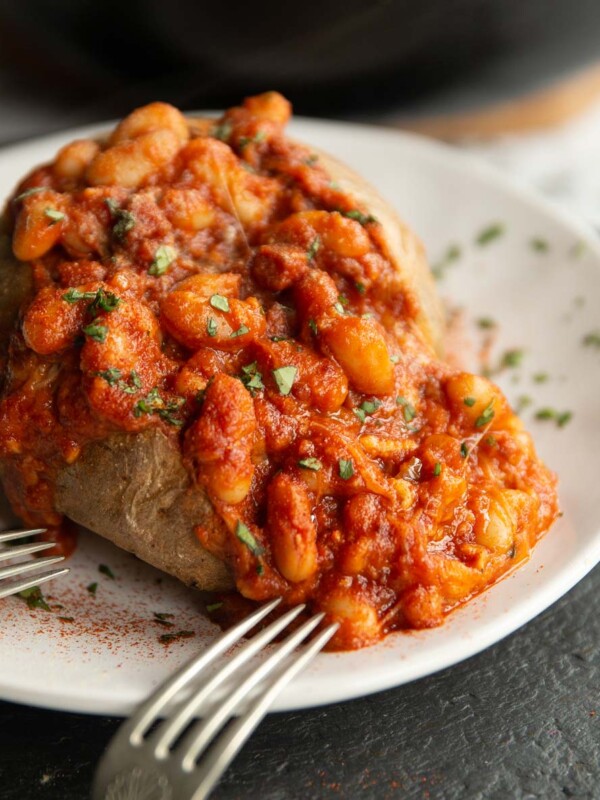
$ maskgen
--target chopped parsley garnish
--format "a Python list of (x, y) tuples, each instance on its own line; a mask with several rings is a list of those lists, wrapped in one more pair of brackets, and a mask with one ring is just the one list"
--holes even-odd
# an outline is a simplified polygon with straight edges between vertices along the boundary
[(97, 290), (88, 292), (82, 292), (76, 289), (69, 289), (66, 293), (62, 295), (62, 299), (70, 304), (73, 304), (82, 300), (88, 300), (92, 301), (88, 306), (88, 310), (94, 319), (100, 311), (111, 312), (117, 308), (122, 300), (114, 294), (106, 291), (102, 287)]
[(156, 250), (153, 262), (148, 270), (148, 273), (153, 276), (161, 276), (166, 272), (171, 264), (177, 257), (177, 250), (173, 247), (166, 245), (161, 245)]
[(460, 449), (461, 456), (466, 459), (469, 453), (467, 443), (463, 441), (461, 444)]
[(312, 332), (315, 336), (318, 335), (318, 329), (317, 324), (314, 319), (309, 319), (308, 321), (308, 325)]
[(158, 639), (160, 643), (164, 644), (168, 644), (179, 640), (180, 639), (191, 638), (196, 634), (192, 631), (188, 630), (182, 630), (175, 632), (162, 634)]
[(550, 377), (548, 373), (544, 372), (539, 372), (534, 374), (533, 374), (532, 378), (535, 383), (544, 383), (548, 381)]
[(98, 584), (97, 582), (92, 582), (94, 583), (89, 584), (86, 588), (88, 592), (89, 593), (94, 596), (96, 595)]
[(366, 287), (364, 283), (360, 282), (355, 282), (355, 288), (358, 293), (362, 295), (364, 295), (366, 291)]
[(241, 380), (245, 387), (249, 390), (252, 395), (257, 391), (265, 389), (262, 379), (262, 375), (258, 368), (257, 361), (242, 367), (242, 373)]
[(340, 302), (342, 306), (347, 307), (349, 303), (349, 300), (345, 296), (340, 294), (339, 296), (338, 294), (338, 298), (339, 304)]
[(501, 367), (510, 368), (514, 368), (520, 366), (524, 356), (524, 351), (517, 349), (513, 349), (505, 352), (502, 357), (501, 362)]
[(217, 294), (213, 294), (210, 298), (209, 302), (212, 307), (218, 310), (225, 312), (229, 312), (230, 308), (229, 303), (227, 298), (221, 295)]
[(127, 394), (134, 394), (142, 388), (142, 383), (138, 373), (134, 370), (130, 371), (128, 380), (124, 380), (120, 369), (116, 368), (110, 368), (107, 370), (96, 373), (97, 376), (102, 378), (108, 382), (110, 386), (116, 386), (118, 389)]
[(544, 239), (537, 237), (535, 237), (530, 240), (531, 249), (535, 252), (541, 253), (545, 253), (549, 251), (549, 243)]
[(378, 221), (374, 216), (370, 214), (366, 214), (356, 209), (345, 211), (339, 209), (339, 213), (348, 218), (358, 221), (361, 225), (365, 225), (371, 223), (377, 223)]
[(558, 427), (561, 428), (565, 426), (572, 418), (574, 414), (570, 411), (559, 412), (551, 408), (547, 407), (538, 410), (535, 415), (536, 420), (551, 420), (555, 421)]
[(600, 348), (600, 330), (596, 330), (587, 334), (583, 337), (582, 342), (583, 346), (587, 347), (591, 347)]
[(238, 329), (230, 334), (230, 338), (235, 338), (246, 334), (249, 333), (249, 329), (246, 325), (242, 324)]
[(115, 576), (111, 569), (108, 565), (104, 564), (100, 564), (98, 568), (99, 572), (107, 577), (112, 580), (115, 580)]
[(217, 139), (224, 142), (228, 142), (232, 132), (232, 127), (231, 123), (227, 121), (223, 121), (215, 125), (212, 132), (212, 136)]
[(317, 236), (310, 244), (307, 250), (307, 258), (309, 261), (313, 261), (317, 254), (320, 248), (321, 244), (320, 237)]
[(415, 417), (417, 412), (413, 405), (409, 403), (407, 399), (401, 396), (396, 396), (396, 404), (402, 406), (403, 410), (403, 415), (405, 422), (410, 423)]
[(497, 439), (492, 435), (487, 435), (484, 440), (485, 444), (489, 446), (489, 447), (493, 447), (497, 446)]
[(249, 549), (252, 554), (258, 557), (264, 554), (264, 549), (247, 526), (242, 521), (238, 520), (235, 532), (236, 537)]
[(62, 295), (62, 299), (67, 302), (73, 304), (81, 300), (87, 299), (92, 300), (96, 299), (97, 292), (82, 292), (76, 289), (69, 289), (66, 293)]
[(466, 406), (470, 407), (474, 406), (476, 402), (476, 398), (469, 396), (463, 398), (463, 402)]
[(380, 407), (382, 405), (381, 401), (375, 399), (367, 400), (362, 403), (359, 408), (353, 410), (356, 417), (363, 423), (365, 422), (367, 416), (373, 415)]
[(104, 343), (108, 332), (108, 327), (104, 326), (97, 323), (91, 323), (83, 328), (83, 333), (91, 339), (100, 343)]
[(500, 237), (505, 233), (505, 227), (500, 223), (493, 223), (481, 231), (477, 236), (475, 242), (480, 246), (485, 246)]
[(177, 426), (183, 425), (183, 421), (174, 415), (178, 412), (185, 403), (185, 399), (181, 397), (177, 397), (167, 402), (162, 398), (157, 387), (154, 387), (145, 398), (139, 400), (135, 405), (133, 409), (133, 413), (135, 417), (139, 417), (143, 414), (156, 414), (162, 419), (170, 424)]
[(250, 144), (255, 143), (257, 144), (263, 142), (266, 138), (266, 133), (260, 129), (255, 135), (251, 137), (245, 136), (241, 137), (238, 141), (238, 147), (242, 150)]
[(223, 606), (223, 602), (216, 602), (214, 603), (208, 604), (204, 607), (208, 613), (212, 613), (215, 611), (219, 610)]
[(209, 317), (206, 324), (206, 328), (208, 336), (212, 337), (216, 336), (218, 329), (217, 323), (213, 317)]
[(50, 220), (51, 226), (56, 224), (65, 218), (65, 214), (53, 208), (46, 208), (44, 211), (45, 216)]
[(121, 242), (123, 241), (127, 233), (135, 227), (136, 221), (134, 215), (130, 212), (119, 207), (117, 203), (111, 198), (106, 198), (105, 203), (109, 210), (113, 221), (112, 233), (117, 240)]
[(28, 608), (33, 609), (40, 608), (47, 611), (51, 610), (42, 593), (38, 586), (33, 586), (17, 593), (18, 598), (19, 597), (27, 603)]
[(447, 249), (444, 255), (440, 261), (432, 267), (432, 275), (438, 280), (444, 277), (447, 268), (460, 258), (461, 250), (457, 244), (452, 244)]
[(347, 480), (353, 477), (354, 471), (353, 461), (349, 459), (339, 459), (338, 466), (339, 471), (339, 475), (343, 480)]
[(494, 417), (495, 413), (493, 409), (494, 399), (492, 399), (475, 422), (475, 427), (482, 427), (490, 423)]
[(21, 202), (28, 197), (41, 192), (46, 191), (51, 191), (46, 187), (33, 187), (26, 190), (14, 198), (14, 203), (18, 203)]
[(439, 461), (435, 463), (435, 464), (433, 472), (434, 476), (437, 477), (441, 474), (442, 469), (442, 465)]
[(174, 627), (174, 623), (169, 620), (175, 616), (171, 613), (157, 612), (153, 612), (153, 621), (165, 627)]
[(497, 322), (493, 319), (489, 317), (478, 318), (477, 323), (478, 327), (483, 330), (488, 330), (497, 327)]
[(280, 393), (283, 395), (289, 395), (297, 375), (297, 368), (292, 366), (286, 366), (271, 370)]
[(322, 464), (320, 460), (315, 457), (308, 457), (298, 461), (298, 465), (302, 468), (307, 469), (314, 471), (318, 471), (322, 469)]

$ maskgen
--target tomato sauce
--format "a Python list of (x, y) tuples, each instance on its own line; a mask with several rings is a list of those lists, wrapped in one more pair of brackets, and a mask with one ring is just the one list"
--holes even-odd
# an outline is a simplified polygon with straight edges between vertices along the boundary
[[(0, 410), (0, 449), (5, 487), (15, 511), (29, 524), (49, 527), (55, 537), (65, 523), (53, 505), (56, 472), (81, 456), (87, 444), (119, 431), (133, 434), (157, 426), (177, 444), (195, 483), (205, 491), (229, 532), (225, 542), (203, 527), (195, 529), (199, 544), (230, 563), (239, 593), (254, 602), (281, 595), (286, 603), (305, 602), (341, 625), (332, 645), (352, 649), (376, 642), (392, 630), (437, 626), (446, 614), (521, 562), (557, 515), (556, 479), (537, 458), (531, 439), (497, 387), (484, 378), (457, 371), (439, 359), (418, 326), (419, 301), (386, 253), (380, 221), (334, 184), (315, 153), (283, 135), (291, 110), (282, 96), (272, 93), (250, 98), (215, 122), (186, 120), (176, 109), (158, 102), (132, 112), (103, 143), (84, 139), (63, 147), (53, 162), (35, 170), (19, 186), (7, 209), (15, 257), (31, 267), (35, 286), (11, 339)], [(64, 547), (73, 547), (72, 531), (65, 527)]]

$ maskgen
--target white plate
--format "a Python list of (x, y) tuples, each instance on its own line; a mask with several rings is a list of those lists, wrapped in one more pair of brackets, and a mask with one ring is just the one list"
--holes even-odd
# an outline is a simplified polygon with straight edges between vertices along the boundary
[[(278, 699), (277, 710), (314, 706), (364, 695), (416, 679), (472, 656), (517, 629), (568, 591), (600, 560), (600, 424), (597, 401), (600, 396), (600, 350), (582, 346), (582, 336), (598, 327), (600, 296), (600, 249), (592, 233), (534, 195), (519, 189), (485, 166), (449, 148), (415, 137), (370, 127), (302, 120), (293, 124), (291, 134), (337, 155), (370, 179), (424, 239), (433, 263), (439, 260), (452, 242), (461, 245), (462, 256), (448, 268), (441, 292), (466, 309), (467, 316), (491, 316), (501, 323), (495, 353), (514, 347), (526, 349), (522, 367), (502, 373), (500, 382), (512, 401), (525, 392), (536, 399), (532, 409), (547, 405), (575, 413), (566, 427), (534, 420), (531, 411), (524, 412), (541, 454), (560, 475), (560, 494), (564, 516), (538, 545), (529, 563), (450, 617), (441, 629), (391, 636), (380, 645), (357, 652), (321, 655)], [(123, 714), (218, 631), (199, 614), (196, 594), (90, 534), (82, 540), (67, 578), (54, 582), (47, 591), (75, 623), (60, 621), (57, 614), (29, 610), (21, 600), (12, 597), (3, 602), (0, 629), (0, 696), (7, 699), (73, 711)], [(29, 168), (51, 157), (60, 145), (91, 130), (72, 131), (0, 151), (0, 179), (4, 195)], [(177, 629), (192, 629), (197, 636), (164, 647), (156, 639), (166, 630), (151, 621), (154, 611), (174, 613)], [(505, 225), (505, 234), (485, 247), (475, 245), (475, 234), (496, 221)], [(529, 245), (533, 236), (548, 241), (549, 251), (540, 254)], [(99, 563), (109, 564), (117, 578), (113, 581), (98, 573)], [(551, 376), (547, 383), (537, 384), (530, 377), (541, 370)], [(95, 599), (84, 588), (95, 580), (100, 584)]]

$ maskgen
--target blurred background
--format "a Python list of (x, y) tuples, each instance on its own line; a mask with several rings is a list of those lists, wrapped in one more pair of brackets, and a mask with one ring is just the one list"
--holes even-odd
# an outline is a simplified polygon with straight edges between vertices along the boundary
[[(595, 222), (600, 222), (600, 186), (589, 186), (583, 165), (600, 156), (600, 3), (596, 0), (323, 0), (299, 3), (265, 0), (205, 4), (196, 0), (28, 0), (0, 0), (0, 145), (70, 126), (115, 117), (153, 99), (167, 100), (184, 109), (217, 108), (238, 102), (242, 96), (274, 87), (289, 96), (298, 114), (375, 122), (419, 131), (467, 145), (545, 191), (573, 204)], [(552, 165), (544, 156), (551, 149)]]

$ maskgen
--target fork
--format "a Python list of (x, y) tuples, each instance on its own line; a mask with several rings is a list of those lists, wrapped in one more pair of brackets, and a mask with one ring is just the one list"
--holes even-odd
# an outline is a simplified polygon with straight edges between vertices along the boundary
[[(225, 661), (218, 671), (199, 682), (198, 677), (216, 658), (234, 645), (281, 602), (279, 598), (261, 607), (216, 639), (212, 646), (194, 658), (156, 690), (118, 730), (101, 760), (95, 776), (92, 795), (95, 800), (205, 800), (223, 773), (264, 716), (279, 693), (322, 649), (338, 628), (337, 624), (329, 625), (300, 649), (296, 649), (317, 627), (325, 615), (321, 613), (312, 616), (268, 652), (267, 658), (251, 669), (243, 669), (252, 657), (260, 652), (299, 615), (305, 606), (301, 605), (292, 608), (249, 639)], [(204, 718), (198, 719), (202, 707), (229, 678), (222, 698), (213, 702)], [(187, 689), (187, 694), (180, 700), (177, 696)], [(250, 696), (247, 705), (242, 704)]]
[[(56, 569), (43, 572), (35, 577), (17, 581), (10, 581), (9, 579), (35, 572), (40, 569), (49, 567), (64, 560), (64, 556), (51, 556), (43, 558), (32, 559), (0, 568), (0, 599), (37, 586), (69, 572), (69, 568)], [(0, 562), (26, 556), (46, 550), (54, 546), (54, 542), (33, 542), (4, 548), (0, 547)], [(23, 530), (13, 530), (0, 533), (0, 546), (7, 543), (45, 532), (44, 528)]]

